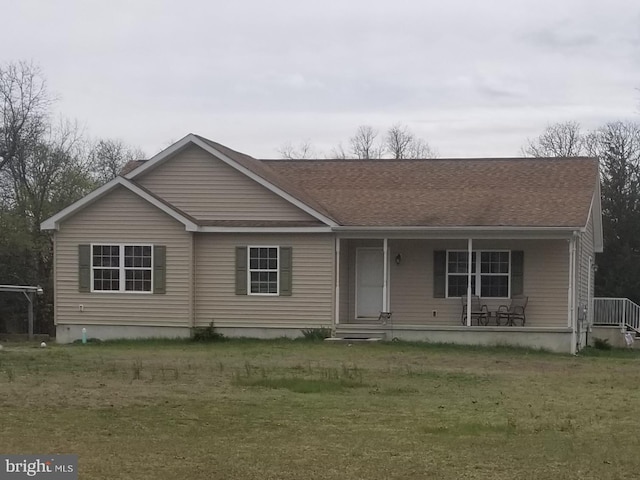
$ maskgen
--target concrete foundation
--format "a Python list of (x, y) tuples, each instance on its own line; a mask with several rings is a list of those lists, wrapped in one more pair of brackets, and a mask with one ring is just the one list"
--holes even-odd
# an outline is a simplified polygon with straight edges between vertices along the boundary
[(87, 328), (87, 338), (96, 338), (102, 340), (127, 339), (158, 338), (189, 338), (191, 333), (189, 327), (169, 327), (147, 326), (126, 326), (116, 325), (112, 326), (102, 325), (56, 325), (56, 342), (62, 344), (71, 343), (82, 338), (82, 329)]
[(610, 345), (615, 348), (627, 348), (623, 331), (622, 333), (619, 325), (605, 326), (598, 326), (594, 325), (588, 336), (588, 346), (594, 346), (595, 339), (607, 340)]
[[(435, 343), (448, 343), (470, 345), (499, 346), (514, 346), (539, 349), (562, 353), (571, 353), (572, 334), (570, 329), (545, 329), (525, 327), (442, 327), (371, 325), (341, 324), (338, 328), (338, 334), (343, 337), (364, 338), (379, 337), (385, 340), (421, 341)], [(74, 325), (57, 325), (57, 343), (71, 343), (82, 338), (82, 327), (87, 328), (87, 337), (103, 340), (149, 338), (190, 338), (191, 328), (185, 327)], [(240, 337), (270, 339), (286, 337), (293, 338), (302, 337), (302, 330), (289, 328), (229, 327), (216, 327), (216, 331), (230, 338)], [(590, 337), (590, 343), (594, 336), (599, 336), (595, 331)], [(620, 341), (625, 342), (617, 329)]]
[(441, 327), (405, 326), (357, 325), (341, 324), (338, 329), (338, 334), (342, 336), (357, 335), (365, 335), (368, 328), (374, 333), (384, 332), (386, 340), (420, 341), (436, 343), (448, 343), (470, 345), (497, 346), (513, 346), (546, 350), (559, 353), (572, 353), (572, 337), (571, 330), (567, 328), (550, 329), (546, 328), (518, 327), (494, 327), (490, 326), (470, 327)]

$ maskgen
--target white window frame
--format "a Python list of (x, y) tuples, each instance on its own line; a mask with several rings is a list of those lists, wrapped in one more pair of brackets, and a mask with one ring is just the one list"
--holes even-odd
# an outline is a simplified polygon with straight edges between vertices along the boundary
[[(251, 245), (247, 247), (247, 295), (256, 296), (280, 296), (280, 246), (272, 245)], [(276, 293), (270, 293), (252, 292), (251, 287), (251, 272), (273, 272), (273, 269), (251, 269), (251, 249), (257, 249), (261, 248), (275, 248), (277, 252), (277, 268), (275, 269), (276, 275)]]
[[(111, 294), (115, 293), (138, 294), (148, 295), (153, 294), (154, 288), (154, 263), (155, 261), (153, 244), (145, 243), (114, 243), (103, 242), (99, 243), (90, 243), (90, 268), (91, 276), (90, 280), (91, 284), (91, 293), (100, 293)], [(119, 258), (120, 258), (118, 270), (119, 270), (119, 290), (98, 290), (94, 289), (94, 269), (109, 268), (107, 267), (94, 267), (93, 262), (93, 250), (94, 246), (107, 246), (111, 247), (115, 246), (119, 247)], [(151, 251), (151, 286), (149, 291), (126, 290), (126, 270), (149, 269), (149, 267), (143, 267), (137, 268), (129, 267), (125, 267), (125, 260), (124, 255), (125, 247), (137, 247), (150, 247)], [(115, 267), (110, 268), (115, 269)]]
[[(471, 273), (475, 280), (475, 291), (471, 293), (474, 295), (480, 296), (481, 290), (481, 280), (482, 276), (507, 276), (508, 280), (508, 296), (504, 297), (484, 297), (482, 298), (499, 299), (509, 299), (511, 296), (511, 285), (512, 263), (511, 249), (482, 249), (472, 251), (476, 258), (475, 263), (475, 273)], [(508, 260), (509, 269), (507, 274), (501, 273), (481, 273), (481, 253), (490, 253), (492, 252), (509, 253), (509, 262)], [(467, 277), (468, 274), (452, 273), (449, 272), (449, 252), (464, 253), (468, 254), (468, 250), (458, 249), (446, 250), (446, 282), (445, 286), (446, 298), (452, 298), (459, 299), (461, 296), (449, 296), (449, 279), (450, 275), (455, 276), (463, 276)]]

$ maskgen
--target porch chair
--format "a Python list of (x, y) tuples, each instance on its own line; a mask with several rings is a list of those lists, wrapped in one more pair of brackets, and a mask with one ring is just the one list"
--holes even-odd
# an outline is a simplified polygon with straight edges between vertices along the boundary
[[(478, 325), (488, 325), (489, 321), (490, 313), (488, 309), (487, 305), (481, 304), (480, 296), (475, 295), (471, 295), (471, 324), (475, 319)], [(467, 313), (467, 295), (461, 297), (462, 305), (462, 312), (461, 321), (462, 325), (466, 325)]]
[(505, 325), (512, 326), (516, 326), (516, 321), (520, 321), (522, 326), (524, 326), (526, 320), (525, 311), (528, 301), (528, 296), (520, 295), (513, 295), (509, 305), (500, 305), (496, 313), (496, 324), (501, 326), (501, 320), (505, 319)]

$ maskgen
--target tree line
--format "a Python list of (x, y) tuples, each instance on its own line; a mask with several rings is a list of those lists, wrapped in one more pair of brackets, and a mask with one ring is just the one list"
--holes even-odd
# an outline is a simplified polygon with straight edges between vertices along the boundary
[[(52, 241), (49, 233), (39, 231), (41, 222), (116, 176), (126, 161), (145, 157), (144, 153), (127, 145), (120, 140), (106, 138), (90, 139), (76, 122), (53, 116), (55, 98), (48, 89), (45, 78), (37, 65), (25, 62), (15, 62), (0, 65), (0, 284), (41, 285), (46, 293), (38, 301), (36, 330), (47, 334), (52, 326), (53, 283)], [(0, 292), (0, 331), (21, 328), (26, 310), (24, 297)]]
[(389, 127), (383, 135), (376, 129), (368, 124), (359, 126), (353, 136), (349, 138), (347, 148), (341, 142), (328, 153), (323, 155), (317, 151), (309, 140), (303, 141), (296, 145), (290, 142), (285, 143), (276, 150), (285, 159), (307, 159), (323, 157), (333, 159), (379, 159), (383, 158), (400, 159), (429, 159), (438, 157), (437, 151), (425, 140), (417, 136), (405, 125), (398, 123)]

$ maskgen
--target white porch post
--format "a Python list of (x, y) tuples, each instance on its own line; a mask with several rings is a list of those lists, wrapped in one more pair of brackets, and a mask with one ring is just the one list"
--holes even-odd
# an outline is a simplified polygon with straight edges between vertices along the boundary
[(575, 231), (569, 242), (569, 285), (568, 326), (571, 330), (571, 354), (575, 354), (577, 350), (577, 318), (576, 305), (577, 301), (576, 292), (576, 269), (577, 265), (576, 250), (576, 242), (577, 234)]
[(574, 297), (575, 281), (575, 239), (573, 236), (568, 243), (569, 265), (568, 292), (568, 309), (567, 328), (573, 328), (574, 303), (573, 301)]
[(340, 309), (340, 242), (340, 238), (336, 236), (335, 243), (335, 312), (334, 316), (335, 320), (335, 326), (339, 325), (340, 317), (339, 319)]
[(388, 294), (387, 296), (388, 288), (388, 284), (387, 280), (388, 276), (388, 239), (384, 237), (383, 242), (383, 287), (382, 312), (388, 312)]
[(472, 285), (472, 254), (473, 242), (472, 238), (468, 238), (468, 274), (467, 297), (467, 310), (466, 325), (471, 327), (471, 299), (472, 291), (471, 293)]

